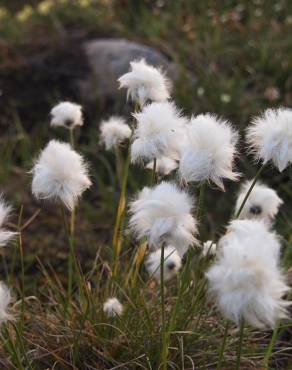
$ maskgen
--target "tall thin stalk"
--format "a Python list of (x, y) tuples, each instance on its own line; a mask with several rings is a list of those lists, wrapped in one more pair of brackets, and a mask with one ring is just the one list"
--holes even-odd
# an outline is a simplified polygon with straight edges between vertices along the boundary
[(158, 159), (154, 158), (153, 163), (153, 167), (151, 177), (151, 185), (153, 186), (157, 181), (156, 173), (157, 165), (157, 160)]
[(248, 191), (245, 196), (243, 201), (235, 216), (235, 219), (237, 219), (240, 215), (245, 204), (251, 192), (260, 176), (266, 165), (264, 163), (259, 169)]
[(279, 325), (278, 325), (274, 328), (273, 332), (272, 337), (269, 343), (264, 359), (264, 369), (268, 369), (269, 368), (269, 364), (270, 358), (272, 354), (273, 348), (275, 344), (277, 337), (279, 329)]
[(166, 335), (165, 314), (165, 304), (164, 283), (164, 243), (161, 247), (160, 269), (160, 282), (161, 304), (161, 338), (162, 352), (161, 356), (162, 362), (162, 368), (163, 370), (167, 370), (167, 365), (168, 347)]
[[(114, 253), (113, 266), (112, 273), (114, 278), (117, 274), (119, 265), (119, 259), (121, 248), (122, 242), (121, 231), (123, 223), (126, 204), (127, 186), (129, 171), (130, 162), (131, 156), (131, 137), (130, 140), (126, 160), (124, 165), (123, 172), (121, 188), (119, 202), (117, 210), (115, 223), (114, 227), (113, 244)], [(139, 103), (136, 102), (135, 107), (135, 113), (139, 111)]]
[(224, 352), (227, 340), (228, 331), (229, 327), (229, 323), (227, 320), (226, 323), (224, 331), (223, 341), (222, 341), (219, 353), (219, 357), (217, 366), (217, 370), (220, 370), (222, 366), (223, 362)]
[(244, 327), (245, 323), (243, 318), (242, 317), (240, 325), (239, 338), (238, 346), (237, 351), (237, 353), (236, 368), (234, 369), (239, 370), (240, 368), (241, 358), (243, 342), (244, 331)]
[(23, 329), (24, 316), (25, 300), (25, 295), (24, 288), (25, 290), (24, 273), (24, 267), (23, 248), (22, 235), (21, 230), (21, 226), (23, 214), (23, 204), (20, 209), (17, 228), (18, 229), (19, 245), (20, 258), (21, 266), (21, 292), (22, 296), (21, 311), (21, 321), (20, 319), (21, 325), (21, 332)]
[(129, 146), (126, 161), (124, 165), (122, 184), (119, 202), (117, 211), (115, 224), (114, 229), (113, 243), (114, 249), (114, 257), (113, 272), (113, 276), (116, 276), (118, 269), (119, 261), (119, 257), (121, 249), (122, 240), (121, 239), (121, 226), (123, 222), (124, 213), (126, 205), (126, 193), (130, 161), (131, 155), (130, 148), (130, 144)]
[[(74, 240), (75, 228), (75, 224), (76, 214), (75, 207), (74, 207), (71, 212), (70, 223), (70, 232), (72, 240)], [(74, 130), (72, 127), (70, 130), (69, 128), (70, 138), (70, 143), (73, 150), (75, 146), (74, 134)]]

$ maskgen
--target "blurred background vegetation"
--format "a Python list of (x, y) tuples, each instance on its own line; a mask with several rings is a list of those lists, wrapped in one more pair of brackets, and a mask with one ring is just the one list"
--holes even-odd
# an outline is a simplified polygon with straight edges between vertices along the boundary
[[(66, 132), (53, 130), (49, 126), (49, 112), (53, 105), (61, 100), (70, 100), (84, 105), (85, 125), (78, 134), (78, 150), (84, 153), (90, 163), (94, 185), (78, 213), (78, 233), (77, 251), (84, 264), (94, 256), (99, 245), (110, 245), (115, 212), (119, 192), (114, 167), (114, 158), (98, 146), (98, 124), (101, 119), (113, 113), (125, 115), (130, 119), (131, 104), (126, 105), (125, 94), (114, 102), (96, 98), (92, 104), (85, 103), (77, 93), (72, 82), (72, 74), (82, 77), (86, 68), (80, 49), (84, 41), (102, 38), (123, 38), (150, 46), (159, 51), (175, 64), (177, 72), (174, 89), (174, 99), (186, 115), (208, 112), (214, 112), (231, 120), (242, 132), (252, 116), (269, 107), (284, 105), (291, 108), (292, 92), (292, 44), (291, 40), (292, 22), (292, 2), (288, 0), (221, 0), (156, 0), (46, 0), (42, 1), (0, 0), (0, 121), (1, 189), (15, 206), (16, 215), (23, 204), (25, 220), (30, 218), (40, 206), (30, 195), (30, 170), (33, 159), (49, 139), (55, 137), (66, 139)], [(26, 276), (36, 272), (36, 257), (44, 257), (60, 270), (66, 257), (66, 248), (58, 220), (56, 207), (47, 205), (24, 235)], [(215, 238), (223, 229), (232, 213), (238, 184), (226, 184), (226, 194), (214, 189), (208, 189), (206, 212), (207, 225), (202, 240)], [(282, 235), (287, 246), (285, 254), (291, 255), (291, 168), (281, 175), (272, 169), (263, 175), (265, 181), (274, 187), (286, 202), (279, 217), (277, 228)], [(246, 178), (256, 173), (256, 164), (252, 163), (252, 158), (242, 153), (246, 150), (242, 139), (237, 165)], [(145, 182), (145, 172), (137, 169), (130, 177), (130, 190), (132, 194)]]

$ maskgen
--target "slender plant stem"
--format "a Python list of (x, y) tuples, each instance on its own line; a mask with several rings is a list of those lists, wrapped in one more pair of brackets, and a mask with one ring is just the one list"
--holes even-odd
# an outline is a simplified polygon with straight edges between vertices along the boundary
[(20, 319), (21, 325), (21, 333), (23, 329), (24, 318), (25, 298), (24, 300), (25, 295), (24, 288), (25, 290), (24, 273), (24, 267), (23, 248), (23, 243), (22, 239), (21, 226), (23, 214), (23, 206), (21, 206), (18, 221), (18, 227), (19, 247), (20, 256), (21, 268), (21, 292), (22, 296), (21, 311), (21, 321)]
[(118, 269), (119, 262), (119, 258), (121, 247), (122, 242), (121, 237), (121, 226), (123, 223), (124, 214), (126, 205), (126, 193), (128, 176), (129, 172), (130, 158), (130, 147), (129, 145), (126, 161), (124, 167), (123, 175), (122, 184), (119, 202), (114, 229), (113, 243), (114, 251), (114, 259), (113, 272), (113, 276), (116, 276)]
[(221, 370), (222, 364), (223, 364), (223, 360), (225, 348), (227, 342), (227, 338), (229, 326), (229, 322), (227, 320), (226, 323), (225, 327), (223, 340), (220, 348), (219, 357), (217, 366), (217, 370)]
[[(74, 240), (75, 228), (75, 224), (76, 214), (75, 207), (74, 207), (71, 212), (70, 221), (70, 233), (72, 240)], [(70, 138), (70, 143), (73, 150), (75, 147), (74, 133), (74, 129), (72, 127), (70, 130), (69, 128)]]
[(272, 354), (273, 348), (276, 341), (279, 329), (279, 325), (278, 325), (274, 328), (273, 332), (272, 337), (271, 339), (265, 355), (264, 360), (264, 369), (268, 369), (269, 367), (269, 361)]
[(167, 369), (167, 363), (168, 347), (166, 337), (165, 313), (165, 305), (164, 284), (164, 246), (163, 244), (161, 248), (160, 269), (160, 282), (161, 302), (161, 334), (162, 354), (162, 369), (165, 370)]
[(72, 294), (73, 280), (73, 268), (74, 252), (73, 239), (72, 239), (70, 234), (68, 228), (64, 207), (61, 203), (61, 211), (64, 228), (65, 233), (68, 239), (69, 245), (69, 250), (68, 269), (68, 298), (70, 298)]
[(199, 190), (198, 204), (197, 209), (197, 217), (201, 219), (200, 220), (201, 222), (203, 217), (204, 211), (204, 198), (205, 194), (206, 182), (202, 182), (200, 185)]
[(235, 216), (235, 219), (237, 219), (240, 215), (249, 196), (256, 183), (265, 167), (265, 164), (263, 164), (259, 169), (255, 177), (254, 178), (252, 183), (249, 189), (244, 198), (242, 203)]
[(153, 163), (153, 167), (151, 177), (151, 185), (153, 186), (157, 181), (156, 173), (157, 165), (157, 160), (158, 159), (154, 158)]
[(115, 145), (115, 152), (116, 168), (118, 180), (118, 183), (120, 188), (122, 187), (123, 179), (123, 165), (122, 154), (120, 149), (118, 145)]
[(240, 325), (239, 338), (238, 346), (237, 351), (237, 353), (236, 368), (234, 369), (239, 370), (240, 368), (241, 358), (243, 342), (244, 331), (244, 327), (245, 323), (243, 318), (242, 317)]

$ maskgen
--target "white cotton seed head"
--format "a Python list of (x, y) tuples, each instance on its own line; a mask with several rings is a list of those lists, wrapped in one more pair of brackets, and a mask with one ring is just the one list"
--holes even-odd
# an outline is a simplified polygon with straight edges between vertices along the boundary
[(66, 101), (58, 104), (51, 110), (51, 126), (62, 126), (71, 129), (75, 128), (77, 126), (82, 126), (83, 124), (83, 119), (82, 108), (80, 105)]
[(197, 231), (196, 226), (196, 221), (192, 215), (193, 201), (187, 193), (179, 189), (174, 183), (168, 182), (161, 182), (160, 184), (152, 188), (145, 187), (138, 195), (137, 199), (130, 204), (130, 212), (131, 216), (129, 224), (130, 228), (138, 239), (146, 237), (150, 246), (156, 249), (160, 247), (164, 243), (168, 245), (175, 245), (180, 257), (183, 257), (188, 248), (196, 242), (194, 235)]
[(105, 145), (106, 150), (111, 150), (118, 146), (126, 140), (130, 138), (132, 133), (131, 129), (126, 123), (124, 119), (121, 117), (112, 116), (109, 120), (101, 122), (100, 129), (101, 142)]
[(8, 308), (12, 300), (10, 291), (6, 285), (2, 282), (0, 282), (0, 324), (9, 320), (13, 320), (13, 316), (8, 312)]
[(264, 164), (271, 160), (281, 173), (292, 161), (292, 109), (278, 108), (280, 109), (269, 109), (264, 112), (262, 116), (255, 117), (251, 124), (247, 129), (247, 140), (257, 160), (262, 160)]
[(33, 195), (38, 199), (45, 199), (61, 201), (68, 209), (72, 210), (83, 192), (90, 187), (91, 182), (88, 176), (88, 167), (83, 158), (67, 144), (52, 139), (41, 153), (32, 170), (33, 175), (32, 188)]
[(138, 102), (142, 107), (147, 101), (158, 102), (163, 102), (170, 98), (170, 89), (171, 85), (169, 81), (165, 76), (163, 72), (159, 69), (147, 64), (146, 61), (142, 59), (138, 61), (132, 61), (130, 64), (130, 71), (119, 78), (120, 88), (126, 88), (128, 92), (127, 91), (127, 96), (131, 98), (132, 100)]
[(162, 103), (153, 103), (144, 107), (140, 113), (133, 114), (137, 121), (137, 126), (134, 132), (134, 140), (131, 147), (131, 159), (133, 163), (141, 161), (150, 161), (163, 156), (174, 159), (178, 158), (180, 149), (181, 139), (185, 134), (185, 126), (186, 120), (180, 114), (180, 113), (174, 104), (169, 102)]
[(202, 254), (204, 257), (208, 255), (208, 256), (212, 256), (216, 255), (217, 245), (217, 244), (210, 240), (207, 241), (203, 243)]
[(110, 298), (104, 303), (103, 307), (103, 310), (108, 317), (110, 317), (121, 316), (121, 315), (123, 311), (123, 307), (122, 305), (117, 298), (113, 297), (114, 298)]
[[(156, 160), (156, 171), (159, 175), (164, 176), (168, 175), (169, 174), (173, 171), (178, 168), (178, 162), (175, 160), (171, 158), (165, 157), (161, 157)], [(154, 165), (154, 161), (152, 161), (147, 164), (146, 168), (149, 169), (153, 170)]]
[[(164, 248), (164, 270), (163, 268), (164, 281), (168, 281), (173, 278), (177, 274), (181, 267), (182, 263), (181, 258), (178, 253), (175, 247), (169, 246)], [(161, 248), (153, 252), (149, 253), (145, 263), (146, 268), (150, 276), (155, 278), (158, 283), (160, 283), (160, 274), (161, 252)]]
[[(277, 195), (276, 191), (261, 183), (256, 183), (249, 196), (240, 214), (239, 219), (257, 219), (265, 221), (268, 225), (274, 219), (278, 212), (279, 208), (283, 202), (281, 198)], [(235, 213), (237, 213), (253, 181), (246, 181), (242, 186), (236, 202)]]
[(286, 307), (288, 303), (281, 299), (288, 289), (279, 266), (279, 260), (280, 244), (277, 236), (269, 230), (263, 222), (251, 220), (234, 220), (230, 225), (225, 236), (219, 241), (217, 260), (207, 273), (207, 277), (209, 281), (210, 291), (217, 303), (219, 308), (225, 317), (233, 321), (237, 324), (243, 319), (255, 328), (274, 327), (278, 319), (286, 317)]
[(3, 227), (4, 225), (7, 221), (10, 215), (12, 208), (12, 207), (5, 202), (3, 197), (4, 196), (0, 195), (0, 247), (3, 247), (17, 235), (17, 233), (7, 230)]
[(179, 169), (180, 177), (187, 182), (193, 182), (212, 181), (224, 191), (223, 179), (237, 180), (238, 174), (233, 172), (233, 164), (236, 151), (237, 134), (228, 122), (222, 120), (211, 114), (204, 114), (192, 118), (190, 123), (187, 127), (186, 135), (187, 141), (181, 152), (181, 157)]

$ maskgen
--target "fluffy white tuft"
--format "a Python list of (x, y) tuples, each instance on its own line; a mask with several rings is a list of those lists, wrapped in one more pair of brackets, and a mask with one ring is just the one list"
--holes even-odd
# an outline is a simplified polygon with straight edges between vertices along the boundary
[(185, 136), (185, 126), (186, 120), (180, 114), (174, 103), (168, 102), (162, 103), (154, 103), (145, 106), (141, 112), (134, 114), (134, 116), (137, 120), (137, 127), (134, 133), (134, 140), (131, 149), (131, 158), (132, 162), (149, 161), (165, 156), (171, 158), (178, 158), (181, 140), (180, 138)]
[(13, 319), (12, 315), (8, 312), (8, 307), (10, 304), (12, 300), (11, 296), (10, 291), (6, 285), (2, 282), (0, 282), (0, 323), (2, 323)]
[(187, 193), (179, 189), (174, 183), (166, 182), (161, 182), (160, 184), (152, 188), (145, 187), (139, 194), (136, 200), (131, 203), (130, 208), (131, 217), (129, 224), (130, 228), (134, 233), (138, 239), (147, 237), (149, 245), (157, 250), (164, 242), (168, 245), (175, 245), (180, 257), (183, 257), (188, 248), (196, 242), (194, 235), (197, 231), (196, 226), (196, 221), (192, 215), (193, 201)]
[(119, 301), (118, 299), (114, 297), (115, 298), (110, 298), (105, 302), (103, 306), (103, 310), (106, 314), (108, 317), (112, 317), (119, 316), (122, 314), (123, 310), (123, 306)]
[(203, 243), (202, 254), (204, 256), (212, 256), (216, 255), (217, 248), (217, 244), (210, 240), (207, 241)]
[(51, 110), (51, 126), (62, 126), (71, 129), (75, 128), (77, 126), (82, 126), (83, 124), (83, 119), (82, 108), (80, 105), (73, 103), (65, 101), (58, 104)]
[(218, 305), (224, 316), (238, 324), (242, 318), (251, 325), (258, 328), (267, 327), (274, 327), (277, 319), (286, 317), (286, 307), (289, 303), (281, 299), (288, 289), (279, 266), (280, 243), (276, 235), (269, 231), (264, 222), (252, 220), (236, 220), (230, 223), (227, 234), (219, 240), (218, 254), (218, 258), (215, 264), (211, 267), (207, 273), (207, 277), (209, 281), (211, 294), (215, 297)]
[(10, 215), (12, 208), (12, 207), (5, 202), (3, 197), (4, 196), (0, 195), (0, 247), (3, 247), (17, 235), (17, 233), (9, 231), (3, 228), (4, 225), (7, 221)]
[(101, 142), (105, 144), (106, 150), (110, 150), (121, 144), (123, 142), (131, 137), (132, 132), (130, 127), (126, 124), (125, 120), (121, 117), (113, 116), (109, 120), (101, 122), (100, 131), (101, 138)]
[(251, 149), (257, 160), (262, 160), (264, 164), (271, 160), (281, 173), (292, 161), (292, 109), (278, 108), (280, 109), (269, 109), (264, 112), (262, 116), (259, 116), (253, 119), (252, 123), (247, 130), (247, 140), (251, 147)]
[(179, 172), (182, 179), (187, 182), (191, 182), (212, 181), (224, 191), (223, 179), (237, 180), (239, 175), (232, 170), (234, 158), (236, 153), (236, 144), (238, 136), (229, 123), (220, 119), (213, 115), (209, 114), (204, 114), (192, 118), (190, 123), (187, 127), (187, 140), (186, 145), (182, 148)]
[[(173, 171), (178, 168), (178, 162), (175, 160), (171, 158), (165, 157), (160, 157), (162, 158), (158, 158), (156, 162), (156, 171), (159, 175), (164, 176), (168, 175), (169, 174)], [(146, 168), (149, 169), (153, 170), (154, 165), (154, 161), (152, 161), (147, 164)]]
[(167, 100), (170, 96), (170, 87), (171, 85), (169, 81), (165, 76), (163, 72), (159, 69), (147, 64), (144, 59), (137, 61), (132, 61), (130, 64), (131, 70), (119, 78), (120, 88), (125, 88), (128, 90), (127, 95), (129, 97), (134, 101), (137, 101), (142, 107), (147, 101), (158, 102), (162, 102)]
[(41, 153), (32, 170), (33, 175), (32, 188), (33, 195), (38, 199), (42, 199), (61, 200), (68, 209), (72, 210), (74, 207), (78, 199), (86, 189), (90, 188), (91, 182), (88, 176), (88, 167), (82, 157), (67, 144), (52, 139)]
[[(281, 198), (277, 195), (276, 191), (261, 183), (256, 183), (249, 196), (243, 208), (239, 217), (241, 219), (260, 219), (270, 224), (273, 219), (277, 215), (279, 208), (283, 202)], [(253, 181), (246, 181), (242, 186), (236, 202), (235, 213), (237, 213)]]
[[(164, 271), (163, 269), (164, 276), (164, 281), (167, 281), (173, 278), (177, 274), (181, 267), (182, 263), (181, 258), (178, 253), (175, 247), (169, 246), (164, 249)], [(158, 283), (160, 283), (160, 272), (161, 252), (161, 248), (151, 253), (150, 252), (145, 262), (146, 268), (150, 276), (155, 278)]]

